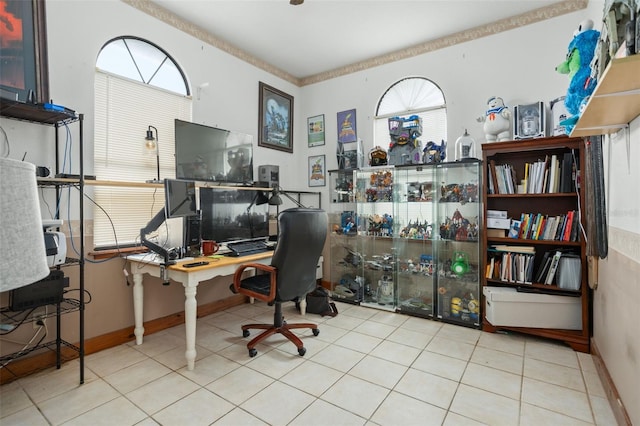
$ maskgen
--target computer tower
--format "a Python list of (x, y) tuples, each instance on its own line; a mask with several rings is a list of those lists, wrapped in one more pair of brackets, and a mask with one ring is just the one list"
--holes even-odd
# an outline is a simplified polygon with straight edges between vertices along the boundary
[(184, 239), (185, 251), (185, 255), (191, 257), (198, 257), (201, 253), (201, 225), (202, 221), (200, 215), (196, 216), (189, 216), (185, 218), (184, 228), (185, 232)]
[(279, 166), (275, 165), (263, 165), (258, 167), (258, 179), (261, 187), (267, 187), (271, 188), (274, 187), (279, 186)]

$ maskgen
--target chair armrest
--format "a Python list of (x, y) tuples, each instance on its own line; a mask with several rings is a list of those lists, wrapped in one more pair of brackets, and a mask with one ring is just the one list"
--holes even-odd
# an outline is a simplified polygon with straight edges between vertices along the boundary
[[(233, 288), (234, 292), (244, 294), (250, 297), (253, 297), (266, 302), (270, 302), (275, 299), (276, 291), (276, 285), (277, 269), (273, 266), (257, 263), (247, 263), (239, 266), (236, 270), (233, 277)], [(252, 269), (262, 271), (270, 274), (270, 291), (267, 299), (264, 294), (254, 292), (240, 287), (243, 273), (248, 269)]]

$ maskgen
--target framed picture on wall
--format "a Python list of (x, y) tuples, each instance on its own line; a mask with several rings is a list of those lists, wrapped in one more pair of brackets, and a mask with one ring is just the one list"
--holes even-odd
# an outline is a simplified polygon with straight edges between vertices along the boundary
[(262, 82), (259, 82), (259, 102), (258, 145), (264, 147), (275, 149), (291, 153), (293, 152), (293, 106), (294, 101), (293, 97)]
[(324, 114), (311, 117), (307, 119), (308, 145), (310, 147), (312, 147), (325, 145), (325, 135)]
[(356, 109), (352, 109), (347, 111), (337, 112), (337, 119), (338, 143), (348, 143), (357, 141), (356, 118)]
[(314, 187), (325, 186), (326, 182), (326, 174), (325, 155), (309, 156), (308, 159), (308, 166), (309, 170), (308, 174), (309, 178), (309, 186)]

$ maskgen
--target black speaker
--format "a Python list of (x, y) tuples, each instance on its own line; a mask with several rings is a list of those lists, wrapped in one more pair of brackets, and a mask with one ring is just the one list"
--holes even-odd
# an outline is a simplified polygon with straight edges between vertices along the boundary
[(184, 225), (185, 233), (184, 239), (185, 249), (185, 255), (191, 257), (196, 257), (200, 256), (201, 236), (201, 216), (191, 216), (185, 218), (185, 227)]

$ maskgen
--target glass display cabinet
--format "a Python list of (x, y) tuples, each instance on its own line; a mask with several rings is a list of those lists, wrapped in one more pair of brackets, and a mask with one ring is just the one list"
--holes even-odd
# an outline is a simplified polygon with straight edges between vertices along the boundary
[(360, 285), (356, 280), (358, 276), (359, 259), (356, 242), (357, 237), (356, 214), (356, 207), (354, 195), (354, 169), (342, 169), (340, 170), (329, 170), (330, 206), (329, 210), (330, 234), (330, 278), (332, 297), (343, 302), (354, 303), (359, 303), (361, 299)]
[(356, 250), (350, 254), (357, 270), (352, 285), (356, 289), (362, 305), (385, 310), (396, 311), (396, 292), (395, 271), (397, 260), (393, 244), (393, 237), (397, 231), (394, 222), (395, 213), (394, 209), (397, 205), (394, 201), (393, 185), (394, 177), (394, 168), (389, 166), (383, 166), (359, 169), (354, 172), (354, 192), (356, 208), (356, 225), (357, 229)]
[(435, 216), (433, 246), (434, 259), (437, 259), (436, 271), (437, 277), (436, 282), (437, 318), (443, 321), (479, 328), (481, 324), (480, 319), (480, 270), (481, 256), (480, 252), (479, 225), (482, 221), (480, 160), (467, 160), (462, 162), (440, 163), (435, 166), (435, 178), (438, 183), (436, 191)]
[(432, 165), (418, 165), (407, 167), (399, 167), (395, 169), (394, 198), (397, 204), (395, 219), (398, 231), (394, 238), (394, 244), (397, 261), (395, 265), (395, 272), (397, 287), (397, 308), (399, 312), (424, 317), (433, 317), (435, 302), (435, 274), (437, 270), (437, 261), (434, 251), (435, 246), (433, 241), (438, 235), (439, 224), (435, 222), (436, 209), (435, 204), (437, 200), (436, 191), (440, 187), (436, 178), (436, 168)]

